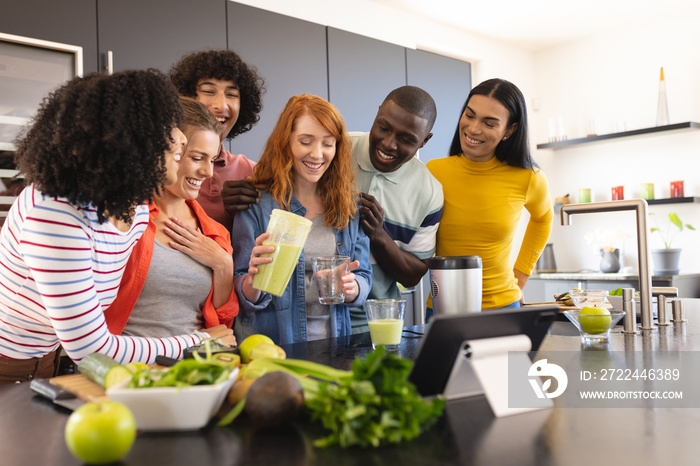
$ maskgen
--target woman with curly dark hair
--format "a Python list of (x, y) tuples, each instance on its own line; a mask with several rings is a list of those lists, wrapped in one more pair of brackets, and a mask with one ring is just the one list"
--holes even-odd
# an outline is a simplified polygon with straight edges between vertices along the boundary
[[(194, 98), (204, 104), (217, 118), (221, 125), (224, 138), (233, 139), (238, 135), (248, 131), (258, 122), (262, 107), (261, 96), (264, 91), (263, 81), (255, 69), (246, 64), (235, 52), (228, 50), (213, 50), (196, 52), (186, 55), (170, 69), (170, 77), (181, 95)], [(198, 200), (208, 215), (230, 230), (233, 218), (225, 210), (222, 195), (227, 195), (226, 181), (239, 180), (252, 176), (255, 163), (242, 155), (233, 155), (222, 147), (221, 154), (214, 167), (214, 175), (203, 184)]]
[[(265, 333), (279, 345), (351, 334), (349, 306), (362, 306), (371, 286), (372, 272), (369, 262), (369, 240), (360, 226), (357, 203), (358, 194), (351, 165), (350, 139), (341, 116), (335, 107), (319, 96), (301, 95), (290, 99), (281, 114), (256, 168), (253, 184), (261, 190), (260, 202), (239, 213), (233, 225), (235, 278), (234, 284), (239, 300), (239, 312), (235, 322), (236, 338), (240, 341), (252, 334)], [(266, 231), (272, 209), (282, 209), (312, 220), (312, 227), (292, 277), (280, 298), (253, 288), (252, 282), (260, 264), (270, 263), (275, 247), (263, 243), (270, 236)], [(352, 273), (348, 273), (341, 278), (345, 301), (341, 304), (327, 306), (319, 304), (318, 293), (310, 265), (310, 257), (336, 255), (350, 256)]]
[(103, 312), (114, 300), (129, 255), (148, 223), (149, 213), (145, 203), (166, 184), (176, 181), (177, 166), (186, 138), (178, 128), (182, 112), (176, 91), (165, 75), (156, 70), (126, 71), (109, 76), (94, 74), (71, 80), (45, 99), (29, 127), (17, 138), (15, 160), (28, 183), (11, 208), (0, 236), (0, 384), (56, 375), (61, 347), (76, 362), (92, 352), (104, 353), (121, 362), (137, 361), (152, 363), (157, 355), (179, 357), (184, 348), (197, 344), (209, 335), (217, 337), (231, 334), (231, 329), (213, 328), (209, 333), (154, 339), (115, 336), (108, 331)]

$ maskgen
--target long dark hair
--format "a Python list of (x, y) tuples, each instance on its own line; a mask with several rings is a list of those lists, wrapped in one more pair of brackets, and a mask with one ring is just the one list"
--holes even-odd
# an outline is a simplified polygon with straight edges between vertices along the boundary
[[(518, 123), (514, 133), (506, 140), (499, 143), (495, 150), (495, 155), (498, 160), (506, 163), (511, 166), (531, 169), (538, 168), (530, 153), (528, 138), (527, 111), (524, 97), (520, 90), (512, 83), (504, 79), (494, 78), (482, 82), (471, 90), (461, 110), (460, 117), (465, 111), (470, 100), (473, 95), (481, 95), (494, 98), (500, 102), (509, 113), (507, 128), (514, 123)], [(460, 140), (459, 121), (449, 151), (449, 156), (460, 155), (462, 151)]]

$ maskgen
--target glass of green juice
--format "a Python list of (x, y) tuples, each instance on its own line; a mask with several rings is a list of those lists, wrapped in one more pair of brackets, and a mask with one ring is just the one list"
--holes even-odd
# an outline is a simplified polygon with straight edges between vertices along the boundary
[(262, 244), (275, 246), (275, 252), (267, 254), (262, 254), (261, 257), (273, 257), (273, 262), (266, 264), (258, 265), (258, 272), (253, 278), (253, 287), (276, 296), (282, 296), (299, 259), (312, 225), (312, 221), (301, 216), (279, 209), (274, 209), (271, 214), (270, 221), (266, 230), (271, 236)]
[(377, 346), (383, 346), (388, 350), (393, 351), (398, 350), (401, 341), (405, 303), (405, 299), (367, 299), (364, 304), (373, 348), (377, 349)]

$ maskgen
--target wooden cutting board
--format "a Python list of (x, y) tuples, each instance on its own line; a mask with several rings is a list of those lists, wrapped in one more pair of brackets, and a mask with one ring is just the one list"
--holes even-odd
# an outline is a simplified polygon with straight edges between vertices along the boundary
[[(73, 394), (81, 400), (86, 402), (93, 401), (104, 401), (109, 400), (103, 387), (87, 378), (84, 374), (75, 374), (56, 377), (50, 379), (50, 383), (59, 387)], [(163, 369), (165, 366), (153, 364), (148, 366), (153, 369)]]
[(94, 402), (109, 400), (103, 388), (98, 384), (90, 380), (82, 374), (72, 374), (74, 375), (69, 375), (57, 377), (50, 379), (51, 384), (58, 386), (71, 393), (81, 400), (87, 402), (95, 401)]
[[(559, 305), (559, 311), (570, 310), (575, 310), (579, 309), (575, 306), (562, 305), (562, 303), (554, 301), (556, 302), (527, 303), (524, 304), (525, 307), (530, 306), (554, 305)], [(608, 309), (613, 309), (612, 305), (606, 301), (604, 307)]]

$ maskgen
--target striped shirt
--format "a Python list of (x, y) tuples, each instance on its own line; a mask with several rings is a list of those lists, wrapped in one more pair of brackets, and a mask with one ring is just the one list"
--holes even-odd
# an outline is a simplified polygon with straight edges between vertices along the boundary
[[(431, 174), (422, 162), (414, 157), (393, 172), (381, 172), (374, 168), (370, 159), (369, 148), (369, 133), (360, 133), (351, 132), (353, 164), (357, 185), (360, 191), (374, 196), (384, 210), (384, 228), (400, 249), (408, 252), (420, 259), (426, 259), (434, 256), (436, 245), (436, 235), (442, 214), (443, 204), (442, 186)], [(372, 255), (370, 259), (373, 266), (373, 281), (370, 298), (386, 298), (399, 297), (399, 291), (395, 280), (377, 265)]]
[(112, 335), (108, 330), (103, 313), (116, 296), (129, 255), (148, 224), (149, 216), (147, 206), (137, 206), (134, 221), (128, 231), (122, 232), (109, 222), (98, 223), (95, 208), (72, 205), (66, 199), (45, 196), (32, 185), (23, 190), (11, 208), (0, 234), (0, 356), (11, 359), (25, 359), (42, 356), (58, 348), (59, 343), (71, 359), (78, 361), (87, 354), (101, 352), (124, 364), (135, 361), (151, 364), (159, 354), (180, 359), (185, 348), (201, 342), (201, 337), (194, 335), (185, 335), (168, 338), (140, 338)]

